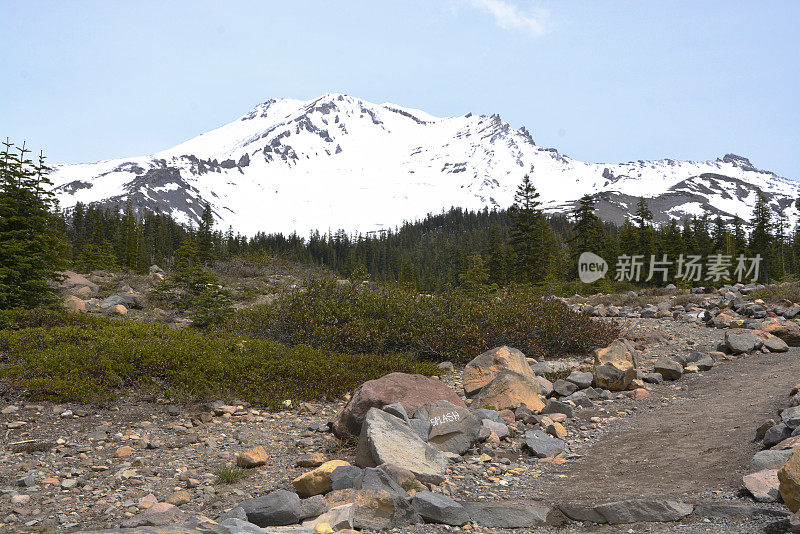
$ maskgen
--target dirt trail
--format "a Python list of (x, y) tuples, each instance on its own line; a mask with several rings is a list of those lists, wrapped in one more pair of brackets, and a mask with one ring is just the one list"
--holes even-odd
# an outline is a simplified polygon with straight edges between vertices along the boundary
[[(619, 428), (579, 452), (582, 457), (561, 466), (554, 466), (554, 473), (564, 474), (566, 478), (545, 475), (533, 481), (529, 498), (551, 502), (592, 502), (642, 498), (671, 497), (693, 501), (714, 490), (734, 491), (741, 486), (741, 477), (748, 472), (748, 465), (759, 448), (753, 441), (756, 428), (767, 419), (776, 417), (777, 411), (787, 405), (789, 391), (800, 379), (800, 349), (794, 348), (783, 354), (752, 355), (732, 361), (723, 361), (713, 369), (702, 374), (685, 376), (677, 383), (686, 389), (670, 393), (669, 385), (659, 386), (648, 403), (649, 408), (627, 418)], [(678, 397), (666, 406), (660, 404), (661, 395)]]

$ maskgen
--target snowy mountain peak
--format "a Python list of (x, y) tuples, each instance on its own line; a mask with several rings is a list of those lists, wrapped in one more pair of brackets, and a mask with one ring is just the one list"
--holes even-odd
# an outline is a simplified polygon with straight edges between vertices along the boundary
[(455, 206), (473, 209), (508, 207), (522, 175), (531, 174), (548, 212), (568, 211), (583, 194), (595, 194), (601, 217), (619, 222), (634, 210), (639, 196), (649, 197), (652, 210), (661, 221), (709, 212), (713, 215), (749, 217), (758, 190), (767, 195), (774, 210), (796, 220), (800, 183), (755, 168), (746, 157), (729, 154), (710, 162), (682, 162), (669, 159), (611, 164), (584, 163), (560, 154), (556, 149), (537, 146), (527, 128), (513, 128), (496, 114), (441, 117), (391, 103), (375, 104), (345, 94), (329, 93), (312, 100), (271, 99), (259, 104), (237, 120), (150, 156), (94, 163), (57, 166), (51, 177), (61, 205), (68, 208), (81, 201), (163, 211), (186, 223), (196, 223), (206, 202), (210, 203), (221, 228), (231, 226), (242, 233), (326, 230), (370, 231), (394, 227), (405, 221)]

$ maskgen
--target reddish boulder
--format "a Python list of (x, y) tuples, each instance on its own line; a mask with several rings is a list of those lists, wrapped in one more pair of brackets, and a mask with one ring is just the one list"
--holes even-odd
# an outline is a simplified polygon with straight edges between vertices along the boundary
[(72, 271), (65, 271), (57, 273), (65, 278), (57, 284), (60, 288), (69, 290), (87, 286), (90, 290), (92, 295), (96, 294), (99, 290), (99, 286), (82, 275), (79, 274)]
[(398, 372), (394, 372), (377, 379), (368, 381), (357, 388), (351, 398), (336, 418), (333, 425), (333, 432), (340, 437), (350, 435), (359, 436), (365, 415), (373, 407), (380, 408), (391, 403), (401, 403), (408, 414), (412, 414), (425, 404), (439, 400), (446, 400), (458, 407), (467, 408), (456, 392), (440, 381), (428, 378), (422, 375), (414, 375)]

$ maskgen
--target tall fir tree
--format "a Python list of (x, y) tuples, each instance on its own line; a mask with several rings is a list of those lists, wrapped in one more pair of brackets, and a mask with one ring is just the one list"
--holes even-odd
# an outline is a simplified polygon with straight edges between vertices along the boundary
[(48, 188), (52, 185), (47, 176), (48, 169), (44, 163), (44, 157), (40, 154), (37, 165), (25, 156), (29, 151), (23, 146), (17, 149), (7, 139), (0, 154), (0, 252), (0, 309), (19, 307), (33, 307), (54, 300), (55, 292), (50, 282), (59, 278), (58, 271), (65, 266), (67, 247), (59, 228), (55, 198)]
[(749, 250), (752, 255), (761, 255), (762, 261), (760, 275), (762, 281), (768, 281), (771, 267), (770, 255), (773, 242), (772, 227), (772, 213), (765, 195), (759, 191), (757, 194), (756, 201), (750, 223), (751, 230), (749, 244)]
[(547, 275), (548, 261), (554, 251), (546, 249), (548, 238), (546, 231), (547, 222), (540, 209), (539, 194), (527, 173), (518, 188), (514, 198), (514, 203), (509, 210), (512, 226), (510, 231), (511, 243), (514, 253), (514, 273), (517, 280), (523, 283), (541, 283)]

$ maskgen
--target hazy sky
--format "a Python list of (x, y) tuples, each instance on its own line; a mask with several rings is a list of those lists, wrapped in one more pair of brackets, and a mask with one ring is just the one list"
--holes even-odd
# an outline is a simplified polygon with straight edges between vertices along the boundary
[(800, 179), (800, 1), (665, 1), (647, 0), (519, 1), (505, 0), (345, 1), (68, 1), (0, 0), (0, 135), (44, 149), (51, 163), (78, 162), (150, 154), (231, 121), (267, 98), (313, 98), (327, 92), (342, 92), (377, 103), (392, 102), (441, 116), (494, 112), (516, 127), (526, 125), (538, 145), (555, 147), (573, 158), (599, 163), (668, 157), (694, 160), (714, 159), (730, 152), (746, 156), (758, 167)]

